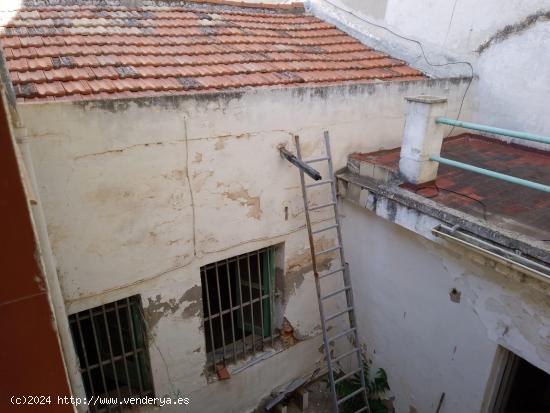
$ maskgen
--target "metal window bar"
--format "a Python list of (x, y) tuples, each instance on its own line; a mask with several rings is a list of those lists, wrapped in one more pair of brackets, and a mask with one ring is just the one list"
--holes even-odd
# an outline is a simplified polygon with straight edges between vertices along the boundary
[(273, 321), (274, 307), (275, 245), (252, 252), (206, 265), (201, 268), (201, 278), (203, 294), (204, 322), (207, 357), (207, 365), (215, 371), (216, 365), (239, 360), (263, 350), (268, 343), (272, 345), (276, 335)]
[[(232, 296), (231, 279), (229, 265), (227, 262), (226, 265), (227, 273), (226, 273), (229, 289), (229, 302), (230, 308), (233, 309)], [(235, 329), (231, 327), (231, 331), (233, 346), (233, 359), (234, 363), (236, 361), (237, 345), (235, 337)], [(233, 315), (234, 311), (232, 310), (230, 312), (230, 318), (232, 327), (234, 327), (234, 317)]]
[[(260, 270), (261, 266), (260, 261), (260, 256), (258, 253), (256, 256), (256, 260), (258, 271), (258, 280), (259, 288), (260, 306), (259, 304), (260, 309), (261, 329), (260, 328), (261, 336), (260, 348), (263, 349), (264, 329), (264, 324), (265, 318), (264, 320), (263, 306), (264, 302), (263, 300), (264, 294), (263, 296), (262, 282), (263, 274)], [(254, 329), (255, 327), (254, 322), (252, 328)]]
[(273, 320), (274, 308), (274, 283), (275, 285), (274, 269), (273, 267), (275, 263), (272, 254), (267, 254), (268, 277), (269, 283), (269, 292), (270, 298), (269, 296), (270, 316), (270, 326), (271, 344), (273, 347), (274, 339), (274, 324)]
[[(69, 316), (69, 323), (74, 343), (76, 347), (87, 398), (96, 397), (110, 399), (131, 396), (154, 396), (149, 358), (140, 298), (139, 296), (133, 296), (119, 301), (103, 305), (74, 314)], [(95, 406), (88, 406), (91, 412), (106, 412), (123, 410), (125, 406), (113, 404), (99, 404)]]
[[(254, 310), (253, 299), (252, 288), (251, 273), (250, 258), (250, 254), (246, 254), (247, 264), (248, 283), (249, 289), (250, 306), (250, 310), (251, 316), (250, 315), (251, 323), (252, 327), (254, 327)], [(253, 328), (251, 329), (252, 333), (252, 352), (253, 354), (257, 351), (256, 350), (255, 329)]]

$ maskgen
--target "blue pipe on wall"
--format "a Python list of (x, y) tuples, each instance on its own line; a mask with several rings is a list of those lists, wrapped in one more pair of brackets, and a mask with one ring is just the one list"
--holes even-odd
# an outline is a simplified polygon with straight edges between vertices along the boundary
[(443, 124), (458, 127), (505, 136), (547, 144), (550, 144), (550, 137), (524, 132), (515, 131), (484, 125), (469, 122), (465, 122), (443, 117), (438, 117), (435, 122), (439, 124)]
[(438, 156), (431, 156), (430, 160), (469, 171), (477, 173), (494, 178), (533, 189), (548, 193), (550, 193), (550, 186), (515, 177), (501, 173), (478, 167), (468, 164), (452, 160)]

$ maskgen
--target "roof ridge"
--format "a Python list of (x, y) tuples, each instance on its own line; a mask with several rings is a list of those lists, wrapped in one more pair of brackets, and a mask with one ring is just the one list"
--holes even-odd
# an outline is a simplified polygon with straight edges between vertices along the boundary
[[(303, 2), (281, 3), (252, 3), (244, 1), (230, 0), (185, 0), (194, 3), (204, 3), (234, 6), (253, 8), (284, 10), (300, 12), (305, 12), (305, 7)], [(181, 1), (179, 0), (173, 0), (176, 1)]]
[(245, 1), (235, 0), (23, 0), (22, 7), (37, 7), (60, 6), (95, 6), (102, 7), (119, 6), (139, 9), (137, 8), (156, 6), (162, 7), (183, 6), (190, 3), (197, 4), (207, 4), (230, 7), (252, 9), (274, 10), (289, 13), (305, 13), (305, 7), (303, 2), (281, 3), (253, 3)]

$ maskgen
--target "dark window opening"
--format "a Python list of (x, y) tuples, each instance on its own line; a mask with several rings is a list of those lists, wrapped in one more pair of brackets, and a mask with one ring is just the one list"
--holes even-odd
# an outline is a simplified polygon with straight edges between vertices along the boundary
[(546, 413), (550, 412), (550, 374), (549, 374), (520, 358), (513, 380), (508, 403), (503, 413), (522, 413), (526, 412), (533, 413)]
[(260, 250), (217, 262), (201, 268), (201, 277), (204, 317), (204, 325), (208, 358), (207, 365), (214, 366), (220, 362), (224, 363), (244, 358), (258, 351), (262, 351), (267, 343), (272, 344), (275, 337), (273, 315), (276, 247), (269, 247)]
[(550, 412), (550, 374), (549, 374), (516, 355), (507, 351), (504, 360), (494, 403), (491, 412), (494, 413), (546, 413)]
[(146, 338), (142, 307), (139, 296), (134, 296), (80, 312), (69, 316), (69, 321), (72, 335), (80, 365), (80, 368), (87, 398), (97, 397), (98, 402), (97, 406), (90, 406), (90, 411), (94, 412), (111, 411), (118, 411), (125, 407), (115, 405), (113, 398), (154, 396), (153, 384)]

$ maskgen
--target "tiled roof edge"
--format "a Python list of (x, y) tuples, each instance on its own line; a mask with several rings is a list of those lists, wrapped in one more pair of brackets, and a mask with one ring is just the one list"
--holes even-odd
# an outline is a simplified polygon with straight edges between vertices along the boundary
[(23, 0), (22, 7), (73, 6), (101, 6), (106, 7), (119, 6), (123, 6), (131, 8), (136, 8), (153, 6), (166, 7), (182, 5), (191, 3), (200, 4), (209, 4), (223, 6), (253, 9), (273, 10), (292, 13), (305, 13), (305, 7), (303, 2), (295, 2), (282, 4), (264, 3), (252, 3), (244, 1), (232, 0)]

